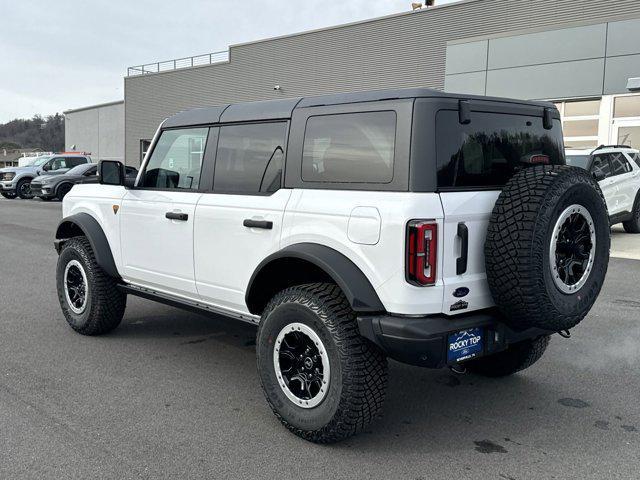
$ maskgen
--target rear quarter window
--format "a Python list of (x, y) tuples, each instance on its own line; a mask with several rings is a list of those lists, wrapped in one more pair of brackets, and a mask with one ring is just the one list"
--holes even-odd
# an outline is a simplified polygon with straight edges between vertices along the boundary
[(458, 111), (440, 110), (436, 116), (437, 167), (438, 188), (499, 188), (505, 185), (514, 174), (529, 163), (531, 156), (538, 155), (548, 157), (548, 164), (564, 164), (563, 141), (561, 122), (554, 119), (552, 130), (544, 130), (542, 117), (476, 112), (472, 112), (472, 122), (466, 125), (460, 124)]
[(384, 184), (393, 181), (396, 128), (396, 113), (392, 111), (376, 111), (370, 112), (325, 115), (308, 117), (304, 139), (302, 165), (302, 180), (308, 182), (359, 183), (373, 183)]

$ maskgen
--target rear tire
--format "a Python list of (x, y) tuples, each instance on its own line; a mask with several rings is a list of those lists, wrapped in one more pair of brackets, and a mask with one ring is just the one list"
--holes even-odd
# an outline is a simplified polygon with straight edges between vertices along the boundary
[(12, 191), (2, 191), (1, 193), (0, 191), (0, 195), (7, 199), (15, 199), (17, 196), (16, 192)]
[(548, 336), (544, 336), (535, 339), (527, 340), (511, 345), (508, 349), (502, 352), (466, 362), (464, 365), (470, 372), (487, 377), (501, 377), (508, 376), (528, 368), (537, 362), (545, 352), (550, 340)]
[[(355, 315), (341, 290), (334, 284), (316, 283), (292, 287), (278, 293), (268, 304), (262, 316), (257, 335), (257, 363), (263, 391), (274, 413), (286, 428), (303, 439), (318, 443), (333, 443), (354, 435), (362, 430), (381, 413), (386, 391), (388, 366), (385, 355), (373, 344), (359, 334)], [(301, 389), (305, 384), (301, 379), (308, 383), (308, 390)]]
[(632, 213), (632, 217), (630, 220), (623, 222), (623, 228), (627, 233), (636, 234), (640, 233), (640, 193), (639, 193), (634, 203), (634, 207)]
[(71, 327), (77, 332), (84, 335), (98, 335), (106, 333), (116, 328), (121, 322), (126, 306), (126, 294), (118, 290), (116, 281), (104, 272), (96, 262), (94, 253), (89, 242), (86, 237), (74, 237), (64, 244), (57, 263), (57, 291), (59, 300), (64, 316)]

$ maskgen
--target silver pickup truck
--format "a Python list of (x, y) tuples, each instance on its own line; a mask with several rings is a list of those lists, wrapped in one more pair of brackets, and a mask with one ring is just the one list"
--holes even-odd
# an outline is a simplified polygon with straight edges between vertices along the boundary
[(10, 199), (18, 197), (25, 199), (33, 198), (34, 194), (31, 191), (31, 181), (36, 177), (44, 174), (51, 175), (64, 173), (74, 167), (82, 164), (91, 163), (91, 157), (85, 154), (73, 153), (63, 153), (44, 156), (36, 157), (31, 164), (21, 167), (12, 167), (0, 169), (0, 194), (4, 197)]

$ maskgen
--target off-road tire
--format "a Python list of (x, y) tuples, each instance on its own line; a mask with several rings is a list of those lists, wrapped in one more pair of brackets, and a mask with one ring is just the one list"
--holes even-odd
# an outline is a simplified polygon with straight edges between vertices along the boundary
[(10, 191), (2, 191), (0, 194), (1, 195), (5, 198), (8, 199), (15, 199), (17, 196), (16, 192)]
[[(507, 184), (501, 193), (494, 207), (489, 224), (485, 246), (485, 261), (488, 282), (494, 301), (505, 316), (505, 321), (513, 328), (519, 330), (535, 327), (550, 331), (568, 330), (578, 324), (588, 313), (598, 296), (605, 278), (609, 259), (610, 241), (609, 217), (603, 195), (595, 180), (584, 170), (567, 166), (552, 166), (546, 165), (525, 168), (516, 174)], [(563, 211), (575, 204), (584, 207), (592, 217), (595, 234), (595, 247), (593, 264), (584, 284), (577, 290), (569, 294), (563, 293), (554, 280), (550, 257), (553, 229)]]
[(26, 178), (24, 179), (19, 180), (16, 186), (16, 192), (18, 196), (22, 199), (31, 199), (35, 196), (31, 193), (26, 194), (22, 192), (22, 188), (25, 184), (29, 184), (30, 186), (31, 180), (31, 179)]
[[(116, 281), (104, 272), (97, 262), (89, 241), (86, 237), (74, 237), (66, 242), (63, 246), (58, 259), (56, 276), (58, 297), (65, 318), (71, 327), (77, 332), (84, 335), (98, 335), (106, 333), (116, 328), (122, 320), (126, 306), (126, 295), (118, 289)], [(64, 274), (66, 266), (71, 260), (77, 260), (82, 266), (86, 274), (89, 286), (89, 292), (85, 309), (81, 314), (77, 314), (71, 310), (67, 301), (64, 288)]]
[(64, 198), (70, 191), (73, 187), (73, 185), (68, 183), (64, 183), (60, 185), (59, 184), (56, 195), (61, 202)]
[(638, 193), (634, 205), (631, 219), (627, 221), (623, 222), (623, 228), (627, 233), (636, 234), (640, 233), (640, 193)]
[(533, 339), (526, 340), (512, 345), (506, 350), (498, 353), (466, 362), (464, 365), (469, 372), (488, 377), (501, 377), (508, 376), (528, 368), (537, 362), (542, 356), (546, 350), (550, 340), (548, 336), (544, 336)]
[[(276, 416), (290, 431), (304, 439), (318, 443), (331, 443), (339, 441), (358, 433), (381, 414), (387, 385), (388, 367), (386, 358), (379, 348), (359, 334), (355, 314), (342, 292), (336, 285), (328, 283), (315, 283), (291, 287), (280, 292), (270, 301), (262, 315), (257, 337), (257, 364), (263, 390), (268, 402)], [(300, 322), (311, 328), (318, 336), (326, 348), (331, 369), (328, 391), (320, 404), (313, 408), (302, 408), (287, 397), (278, 383), (273, 358), (275, 340), (282, 329), (291, 322)]]

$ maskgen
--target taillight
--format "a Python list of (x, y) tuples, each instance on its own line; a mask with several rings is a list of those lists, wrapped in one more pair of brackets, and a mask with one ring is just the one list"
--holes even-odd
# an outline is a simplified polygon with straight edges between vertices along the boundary
[(409, 222), (407, 227), (406, 266), (406, 277), (409, 282), (415, 285), (422, 286), (435, 284), (436, 279), (437, 257), (437, 223), (421, 220), (414, 220)]

